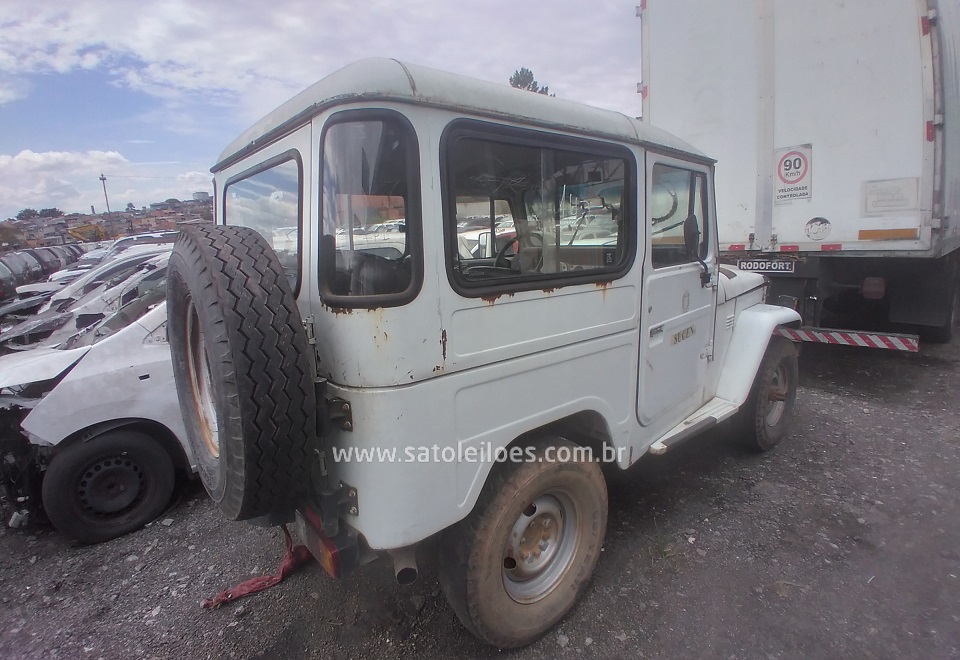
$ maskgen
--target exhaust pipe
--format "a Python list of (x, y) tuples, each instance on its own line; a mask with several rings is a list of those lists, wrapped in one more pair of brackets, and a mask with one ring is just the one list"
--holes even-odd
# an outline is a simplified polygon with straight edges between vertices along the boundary
[(388, 551), (393, 560), (396, 580), (398, 584), (404, 586), (409, 585), (415, 582), (418, 576), (418, 571), (415, 554), (416, 545), (412, 545)]

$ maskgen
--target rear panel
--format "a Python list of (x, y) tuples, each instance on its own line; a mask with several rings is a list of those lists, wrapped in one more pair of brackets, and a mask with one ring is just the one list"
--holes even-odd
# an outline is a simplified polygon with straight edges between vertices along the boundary
[[(758, 249), (775, 252), (817, 251), (927, 254), (931, 247), (935, 146), (926, 124), (934, 119), (932, 37), (923, 33), (926, 0), (864, 0), (840, 3), (826, 0), (786, 3), (761, 0), (734, 2), (648, 0), (643, 16), (646, 91), (645, 118), (687, 140), (717, 159), (717, 193), (721, 246), (725, 249)], [(956, 14), (955, 2), (946, 13)]]

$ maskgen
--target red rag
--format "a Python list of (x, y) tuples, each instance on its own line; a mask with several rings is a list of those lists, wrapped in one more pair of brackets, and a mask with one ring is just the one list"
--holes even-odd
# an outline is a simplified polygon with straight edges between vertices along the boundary
[(285, 537), (286, 551), (276, 575), (265, 575), (249, 579), (230, 589), (225, 590), (213, 598), (204, 600), (202, 606), (206, 609), (215, 609), (222, 605), (252, 594), (262, 591), (279, 583), (289, 575), (298, 567), (308, 561), (312, 556), (307, 547), (303, 545), (294, 546), (292, 538), (285, 524), (282, 528)]

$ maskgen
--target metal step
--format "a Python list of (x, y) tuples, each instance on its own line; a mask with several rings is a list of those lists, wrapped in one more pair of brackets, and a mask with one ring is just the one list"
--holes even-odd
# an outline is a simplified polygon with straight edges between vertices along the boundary
[(719, 397), (715, 397), (664, 435), (650, 446), (649, 452), (655, 455), (661, 455), (690, 438), (695, 436), (737, 412), (738, 406), (727, 400)]

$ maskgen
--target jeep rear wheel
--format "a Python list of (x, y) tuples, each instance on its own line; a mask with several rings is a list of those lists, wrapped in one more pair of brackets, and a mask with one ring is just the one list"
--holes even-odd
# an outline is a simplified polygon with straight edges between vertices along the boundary
[(439, 582), (459, 620), (481, 640), (501, 648), (516, 648), (533, 642), (561, 619), (575, 604), (589, 582), (600, 554), (607, 520), (607, 494), (604, 479), (597, 463), (556, 460), (576, 445), (557, 437), (532, 446), (533, 460), (496, 466), (474, 510), (465, 520), (442, 534)]
[(169, 338), (181, 411), (203, 484), (224, 515), (236, 521), (269, 515), (287, 516), (299, 494), (309, 489), (311, 451), (316, 435), (316, 403), (313, 381), (307, 359), (309, 347), (293, 294), (285, 273), (270, 245), (257, 231), (245, 227), (213, 226), (182, 231), (169, 261), (167, 292)]

